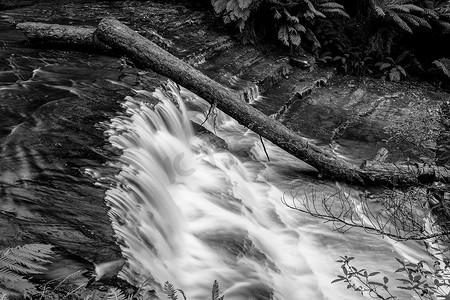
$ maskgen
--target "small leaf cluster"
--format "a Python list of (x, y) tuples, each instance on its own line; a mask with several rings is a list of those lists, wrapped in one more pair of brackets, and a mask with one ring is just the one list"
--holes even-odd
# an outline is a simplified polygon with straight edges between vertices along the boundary
[(380, 274), (380, 272), (368, 272), (365, 268), (358, 269), (350, 263), (355, 257), (341, 256), (337, 262), (341, 263), (341, 269), (344, 275), (337, 275), (338, 278), (332, 281), (332, 283), (341, 282), (345, 282), (347, 285), (347, 289), (351, 289), (356, 292), (360, 293), (361, 295), (368, 294), (370, 297), (388, 300), (391, 299), (397, 299), (390, 293), (388, 285), (389, 279), (385, 276), (383, 277), (382, 282), (377, 281), (374, 277)]
[[(394, 273), (403, 274), (402, 278), (395, 278), (400, 284), (395, 288), (413, 292), (420, 299), (426, 299), (430, 300), (438, 298), (443, 299), (450, 299), (450, 294), (447, 289), (450, 285), (450, 277), (448, 276), (450, 268), (450, 260), (446, 258), (439, 260), (431, 267), (424, 261), (420, 261), (416, 263), (407, 262), (397, 258), (396, 259), (400, 266)], [(376, 279), (381, 276), (379, 272), (370, 272), (363, 268), (361, 269), (356, 268), (351, 262), (355, 257), (341, 256), (338, 261), (341, 265), (342, 275), (337, 275), (337, 278), (332, 281), (332, 283), (343, 282), (347, 284), (347, 289), (350, 289), (363, 295), (367, 294), (371, 297), (386, 300), (402, 299), (391, 293), (388, 284), (390, 281), (387, 276), (382, 276), (382, 280)]]

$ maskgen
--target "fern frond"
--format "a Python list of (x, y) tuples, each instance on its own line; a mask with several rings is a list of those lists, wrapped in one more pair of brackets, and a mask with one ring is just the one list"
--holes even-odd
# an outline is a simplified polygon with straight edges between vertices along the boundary
[(282, 16), (278, 10), (275, 10), (274, 18), (277, 20), (281, 18)]
[(335, 2), (324, 2), (326, 3), (321, 3), (319, 6), (319, 8), (323, 8), (338, 9), (344, 10), (344, 7), (342, 5)]
[(106, 296), (107, 298), (107, 300), (126, 300), (126, 298), (122, 291), (119, 289), (114, 287), (109, 289)]
[(26, 279), (25, 278), (21, 278), (18, 280), (14, 280), (14, 281), (6, 279), (1, 279), (0, 282), (0, 292), (7, 294), (11, 296), (20, 296), (22, 295), (26, 297), (28, 295), (32, 295), (37, 293), (35, 286)]
[(237, 8), (239, 7), (238, 0), (228, 0), (228, 1), (226, 5), (226, 9), (228, 12), (232, 12)]
[(401, 13), (397, 14), (405, 21), (409, 24), (414, 26), (416, 27), (420, 27), (419, 21), (418, 23), (414, 18), (412, 18), (410, 14), (399, 14)]
[(305, 26), (301, 25), (303, 24), (297, 23), (292, 26), (298, 31), (296, 32), (305, 32), (306, 30)]
[(412, 4), (404, 4), (401, 6), (408, 8), (410, 12), (418, 12), (423, 13), (424, 11), (424, 9), (416, 5)]
[(342, 16), (349, 19), (350, 17), (346, 12), (340, 9), (324, 9), (321, 11), (325, 14), (333, 14)]
[(2, 292), (2, 288), (0, 286), (0, 300), (9, 300), (9, 294), (5, 292)]
[(307, 4), (309, 9), (314, 15), (319, 17), (326, 18), (326, 16), (315, 8), (313, 4), (308, 0), (304, 0), (306, 4)]
[(375, 11), (376, 13), (379, 17), (383, 17), (385, 16), (385, 12), (384, 11), (380, 6), (376, 5), (375, 7)]
[(252, 4), (253, 0), (239, 0), (238, 2), (239, 6), (241, 9), (245, 9), (249, 7)]
[(300, 35), (296, 30), (294, 33), (290, 33), (289, 36), (289, 38), (291, 45), (298, 46), (301, 44), (301, 39)]
[(178, 300), (177, 292), (175, 288), (172, 284), (167, 281), (166, 281), (163, 288), (163, 292), (167, 295), (168, 299), (173, 300)]
[(414, 26), (421, 27), (425, 27), (431, 29), (431, 26), (429, 22), (428, 22), (424, 19), (418, 16), (410, 14), (401, 15), (399, 14), (403, 20), (409, 21), (407, 22), (414, 25)]
[(404, 20), (402, 20), (398, 14), (392, 11), (388, 11), (387, 13), (392, 20), (394, 21), (397, 26), (406, 31), (410, 33), (412, 33), (412, 30)]
[(215, 12), (221, 14), (219, 13), (223, 13), (226, 9), (227, 5), (227, 0), (212, 0), (212, 4)]
[(284, 24), (282, 25), (281, 25), (278, 31), (278, 38), (284, 45), (289, 46), (289, 38), (288, 29), (286, 25)]
[(444, 30), (442, 31), (446, 31), (446, 32), (450, 31), (450, 23), (445, 21), (438, 21), (439, 26)]
[(217, 280), (215, 280), (213, 284), (212, 291), (212, 300), (223, 300), (224, 298), (224, 296), (220, 297), (220, 292), (219, 285)]
[(52, 250), (53, 246), (45, 244), (25, 244), (27, 245), (20, 246), (13, 248), (9, 248), (3, 252), (6, 255), (20, 257), (25, 258), (47, 263), (54, 253)]
[(19, 293), (31, 294), (36, 292), (35, 286), (22, 276), (24, 275), (37, 274), (46, 269), (40, 264), (50, 262), (50, 258), (53, 253), (51, 245), (39, 244), (28, 244), (26, 245), (10, 248), (0, 251), (0, 283), (3, 289), (0, 289), (0, 293), (5, 293), (11, 295)]
[(12, 270), (6, 267), (0, 267), (0, 281), (9, 281), (16, 282), (24, 279), (23, 276)]
[(430, 17), (437, 20), (438, 18), (439, 20), (439, 16), (438, 14), (435, 10), (426, 8), (424, 8), (423, 11), (424, 15), (427, 15), (425, 16)]
[(409, 13), (410, 11), (411, 10), (403, 5), (390, 5), (387, 7), (390, 11), (391, 10), (396, 12)]

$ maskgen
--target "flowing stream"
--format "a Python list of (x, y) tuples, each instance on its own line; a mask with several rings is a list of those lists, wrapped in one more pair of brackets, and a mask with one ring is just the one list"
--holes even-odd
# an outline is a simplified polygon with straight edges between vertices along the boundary
[[(165, 281), (183, 290), (190, 300), (210, 298), (212, 282), (217, 280), (226, 299), (361, 299), (361, 295), (346, 289), (343, 283), (330, 284), (341, 271), (336, 261), (340, 255), (355, 256), (357, 266), (391, 275), (397, 267), (395, 257), (416, 261), (427, 258), (426, 252), (419, 242), (400, 243), (357, 230), (342, 234), (331, 230), (332, 226), (310, 216), (288, 208), (282, 202), (282, 198), (293, 193), (300, 197), (315, 192), (319, 196), (334, 192), (335, 184), (313, 179), (311, 167), (266, 141), (267, 158), (259, 137), (219, 111), (210, 115), (204, 126), (225, 140), (229, 149), (222, 149), (193, 135), (189, 120), (202, 124), (210, 105), (187, 91), (171, 94), (175, 99), (184, 98), (176, 104), (166, 99), (161, 90), (151, 91), (162, 79), (156, 75), (124, 68), (117, 59), (59, 51), (24, 50), (5, 47), (0, 51), (3, 59), (0, 72), (1, 134), (1, 159), (2, 215), (8, 220), (40, 220), (28, 228), (23, 240), (32, 235), (51, 243), (68, 242), (61, 245), (95, 262), (97, 254), (104, 261), (111, 255), (103, 244), (70, 245), (69, 240), (82, 240), (81, 235), (108, 243), (106, 224), (100, 212), (92, 210), (91, 203), (105, 198), (114, 230), (128, 263), (120, 275), (136, 285), (149, 279), (159, 294)], [(11, 46), (18, 42), (10, 28), (3, 23), (2, 34)], [(89, 122), (105, 131), (113, 150), (97, 131), (87, 132)], [(146, 98), (150, 95), (163, 101), (154, 107)], [(105, 164), (111, 170), (121, 170), (119, 174), (105, 173)], [(52, 230), (42, 227), (49, 220), (53, 221)], [(400, 293), (403, 299), (414, 299), (409, 295)], [(94, 144), (94, 136), (104, 142)], [(348, 188), (351, 194), (357, 195), (358, 191)]]
[(310, 167), (266, 141), (269, 162), (258, 137), (221, 113), (209, 117), (205, 126), (226, 140), (231, 150), (217, 150), (192, 135), (189, 119), (203, 124), (208, 105), (185, 90), (181, 95), (174, 92), (175, 98), (184, 100), (191, 110), (187, 110), (182, 100), (178, 102), (179, 109), (158, 89), (154, 95), (163, 101), (153, 109), (147, 103), (128, 97), (123, 105), (127, 115), (114, 118), (109, 124), (109, 141), (123, 152), (121, 159), (122, 171), (116, 178), (116, 186), (108, 190), (106, 199), (112, 208), (110, 212), (115, 230), (123, 241), (123, 252), (129, 261), (121, 276), (132, 282), (141, 283), (149, 279), (158, 285), (167, 281), (184, 290), (189, 299), (204, 299), (209, 296), (212, 280), (218, 280), (227, 299), (359, 299), (359, 294), (347, 292), (343, 286), (329, 284), (339, 272), (336, 260), (340, 255), (356, 255), (365, 268), (392, 274), (394, 257), (418, 261), (426, 254), (414, 243), (407, 245), (353, 231), (344, 235), (332, 231), (319, 220), (290, 209), (283, 205), (280, 199), (294, 191), (302, 198), (303, 192), (330, 193), (334, 188), (301, 175), (310, 172)]

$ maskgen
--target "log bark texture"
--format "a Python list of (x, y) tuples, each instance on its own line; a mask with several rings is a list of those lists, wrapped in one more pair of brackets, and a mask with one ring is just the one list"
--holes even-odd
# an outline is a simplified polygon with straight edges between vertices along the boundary
[(141, 67), (152, 70), (173, 80), (201, 97), (256, 133), (269, 140), (284, 150), (314, 167), (324, 176), (343, 181), (362, 184), (403, 185), (411, 185), (426, 181), (426, 182), (439, 181), (448, 182), (450, 177), (447, 168), (435, 166), (428, 167), (415, 165), (403, 165), (381, 164), (364, 168), (351, 164), (338, 157), (330, 151), (321, 148), (310, 143), (305, 139), (287, 128), (279, 122), (271, 118), (241, 100), (238, 94), (226, 88), (137, 33), (114, 18), (105, 18), (100, 22), (96, 33), (99, 40), (126, 55)]
[(72, 50), (95, 51), (107, 51), (111, 49), (99, 41), (95, 35), (96, 28), (88, 26), (84, 27), (66, 25), (52, 24), (33, 22), (17, 23), (16, 28), (22, 31), (31, 43), (48, 47), (49, 45), (52, 46), (67, 48)]

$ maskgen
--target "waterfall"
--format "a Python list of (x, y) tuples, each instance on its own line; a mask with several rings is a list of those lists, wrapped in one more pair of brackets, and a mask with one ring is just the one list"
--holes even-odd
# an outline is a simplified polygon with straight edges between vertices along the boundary
[[(369, 257), (375, 254), (386, 260), (393, 255), (390, 244), (374, 237), (365, 238), (360, 234), (343, 236), (333, 232), (319, 221), (286, 208), (280, 201), (284, 193), (295, 188), (308, 189), (312, 184), (298, 176), (299, 172), (308, 170), (308, 166), (269, 143), (271, 162), (265, 162), (258, 136), (244, 129), (226, 115), (219, 114), (218, 119), (204, 124), (209, 129), (216, 125), (229, 144), (230, 150), (215, 150), (193, 135), (189, 119), (203, 121), (205, 117), (201, 111), (208, 111), (206, 104), (194, 95), (184, 92), (183, 97), (175, 84), (169, 83), (169, 94), (158, 89), (153, 95), (161, 101), (156, 106), (128, 97), (124, 101), (125, 114), (114, 118), (109, 123), (107, 132), (111, 144), (122, 151), (119, 165), (121, 169), (106, 193), (106, 201), (110, 209), (110, 217), (124, 256), (128, 261), (119, 276), (137, 285), (148, 282), (160, 293), (164, 282), (168, 281), (185, 292), (188, 299), (206, 299), (210, 297), (212, 282), (217, 279), (226, 299), (240, 300), (255, 299), (359, 299), (360, 295), (330, 283), (339, 272), (339, 266), (333, 261), (348, 251), (348, 244), (357, 252)], [(292, 175), (287, 175), (279, 170), (293, 169)], [(390, 267), (390, 261), (380, 265), (387, 271)], [(372, 260), (368, 266), (381, 267)], [(189, 104), (190, 110), (186, 109), (183, 99)], [(378, 246), (368, 246), (371, 242)]]

